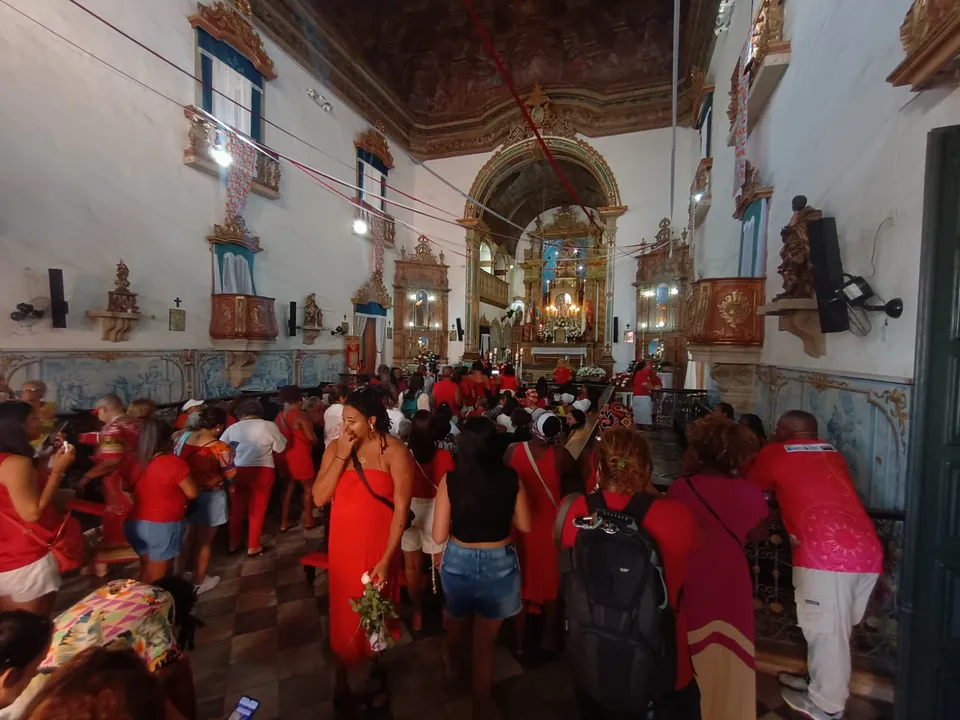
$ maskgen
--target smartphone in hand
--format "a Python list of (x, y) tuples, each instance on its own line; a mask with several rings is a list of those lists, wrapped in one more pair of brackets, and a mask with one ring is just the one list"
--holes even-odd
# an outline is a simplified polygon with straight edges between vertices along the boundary
[(239, 700), (235, 708), (229, 717), (229, 720), (249, 720), (253, 718), (259, 707), (259, 701), (243, 695)]

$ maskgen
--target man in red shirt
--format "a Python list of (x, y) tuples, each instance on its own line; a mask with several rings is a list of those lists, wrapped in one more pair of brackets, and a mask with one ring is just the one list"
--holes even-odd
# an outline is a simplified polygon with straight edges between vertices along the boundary
[(453, 368), (450, 366), (445, 366), (442, 370), (441, 378), (434, 384), (432, 389), (433, 401), (433, 407), (436, 408), (442, 403), (446, 403), (450, 408), (455, 417), (459, 416), (463, 401), (462, 395), (459, 386), (453, 379)]
[(808, 643), (808, 677), (780, 673), (783, 697), (792, 708), (815, 720), (830, 720), (842, 717), (849, 690), (851, 666), (849, 641), (852, 629), (861, 620), (883, 564), (882, 549), (873, 524), (861, 504), (843, 456), (830, 445), (819, 440), (817, 420), (809, 413), (795, 410), (785, 413), (778, 421), (773, 440), (761, 450), (748, 474), (763, 490), (775, 493), (793, 550), (793, 582), (795, 586), (798, 622)]
[(557, 385), (562, 387), (568, 383), (573, 379), (573, 371), (569, 366), (567, 360), (564, 358), (559, 360), (554, 376), (554, 380)]

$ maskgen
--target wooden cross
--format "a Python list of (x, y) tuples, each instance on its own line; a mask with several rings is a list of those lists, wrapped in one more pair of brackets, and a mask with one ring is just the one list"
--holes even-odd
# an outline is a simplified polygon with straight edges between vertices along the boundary
[(177, 308), (179, 308), (182, 301), (181, 300), (179, 297), (176, 297), (174, 301)]

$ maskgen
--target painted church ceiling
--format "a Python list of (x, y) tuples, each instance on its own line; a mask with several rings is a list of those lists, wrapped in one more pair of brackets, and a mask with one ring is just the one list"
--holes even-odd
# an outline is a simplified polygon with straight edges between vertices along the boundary
[[(255, 0), (251, 3), (259, 26), (337, 94), (419, 157), (438, 157), (489, 150), (502, 143), (522, 118), (494, 65), (484, 51), (481, 40), (461, 0)], [(525, 97), (540, 82), (555, 108), (576, 131), (591, 137), (669, 126), (673, 0), (475, 0), (474, 4), (520, 94)], [(688, 0), (682, 4), (680, 56), (681, 112), (690, 108), (689, 78), (692, 68), (706, 65), (719, 0)]]

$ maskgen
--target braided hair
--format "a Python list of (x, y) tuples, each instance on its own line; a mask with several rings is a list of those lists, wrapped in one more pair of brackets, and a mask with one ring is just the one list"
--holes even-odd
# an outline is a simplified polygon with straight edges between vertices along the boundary
[(651, 481), (653, 466), (649, 444), (637, 428), (613, 427), (602, 433), (597, 448), (598, 472), (598, 484), (602, 489), (618, 493), (631, 495), (645, 491)]
[(344, 405), (355, 409), (368, 419), (374, 419), (374, 430), (380, 434), (382, 447), (386, 448), (386, 435), (390, 433), (391, 425), (385, 402), (386, 396), (385, 391), (380, 389), (376, 386), (364, 386), (352, 391), (347, 397)]

